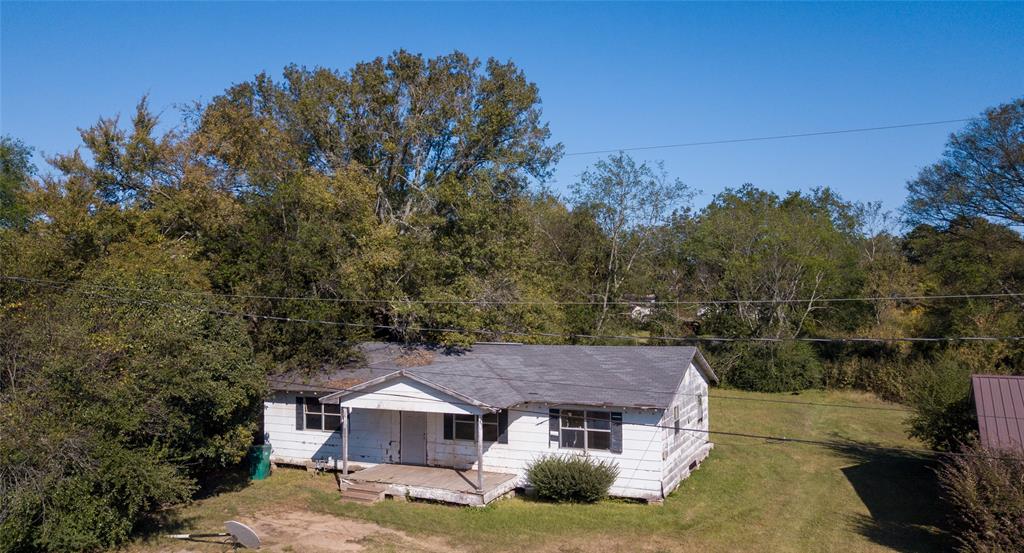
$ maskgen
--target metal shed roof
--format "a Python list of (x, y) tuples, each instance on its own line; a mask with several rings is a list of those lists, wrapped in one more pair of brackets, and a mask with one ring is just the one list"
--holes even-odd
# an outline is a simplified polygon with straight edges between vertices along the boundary
[(1024, 376), (984, 375), (972, 375), (972, 386), (981, 442), (983, 446), (998, 449), (1013, 449), (1024, 451)]
[(527, 402), (612, 406), (663, 409), (669, 406), (691, 362), (695, 364), (709, 382), (717, 382), (717, 377), (695, 347), (669, 346), (565, 346), (476, 343), (471, 349), (460, 351), (433, 347), (380, 343), (361, 344), (365, 360), (353, 368), (326, 371), (312, 383), (280, 377), (271, 380), (271, 388), (298, 391), (336, 391), (401, 370), (421, 380), (459, 393), (493, 407), (504, 408)]

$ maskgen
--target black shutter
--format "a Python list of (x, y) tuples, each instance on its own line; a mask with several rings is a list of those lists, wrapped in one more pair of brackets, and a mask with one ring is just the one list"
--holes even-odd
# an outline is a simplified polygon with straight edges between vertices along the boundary
[(296, 398), (296, 409), (295, 430), (304, 430), (304, 398), (300, 396)]
[(610, 448), (610, 452), (615, 453), (622, 453), (622, 412), (610, 412), (611, 425)]
[(560, 420), (560, 410), (552, 407), (549, 411), (549, 446), (553, 443), (556, 448), (559, 446)]
[(508, 410), (504, 409), (498, 412), (498, 443), (507, 444), (508, 442)]
[(453, 414), (445, 413), (443, 417), (443, 421), (444, 427), (443, 436), (445, 440), (453, 440), (454, 438), (453, 434), (454, 416)]

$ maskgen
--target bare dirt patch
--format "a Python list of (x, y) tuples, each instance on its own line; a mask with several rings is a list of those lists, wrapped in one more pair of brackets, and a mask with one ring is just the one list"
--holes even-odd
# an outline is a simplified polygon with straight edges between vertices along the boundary
[[(387, 551), (397, 551), (423, 553), (435, 553), (457, 551), (444, 541), (436, 538), (411, 537), (402, 532), (382, 527), (374, 523), (318, 513), (306, 510), (290, 510), (268, 513), (259, 513), (237, 519), (253, 528), (263, 542), (262, 551), (285, 553), (299, 552), (308, 553), (353, 553)], [(160, 544), (150, 551), (181, 553), (190, 553), (228, 550), (223, 545), (162, 540)]]

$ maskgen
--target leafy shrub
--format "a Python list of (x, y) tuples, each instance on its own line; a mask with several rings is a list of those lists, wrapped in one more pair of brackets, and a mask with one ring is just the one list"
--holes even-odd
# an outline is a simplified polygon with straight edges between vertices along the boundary
[(926, 368), (916, 371), (910, 380), (909, 401), (916, 414), (909, 420), (910, 434), (922, 440), (934, 449), (947, 451), (956, 449), (960, 443), (976, 435), (977, 425), (970, 397), (970, 368), (953, 353), (946, 353), (939, 357)]
[(795, 391), (820, 386), (822, 376), (822, 368), (815, 351), (805, 342), (786, 342), (775, 344), (736, 344), (729, 352), (734, 359), (724, 378), (726, 383), (737, 388), (755, 391), (772, 392)]
[(0, 413), (0, 427), (18, 428), (20, 432), (4, 434), (0, 439), (0, 532), (0, 553), (39, 551), (91, 551), (113, 547), (126, 540), (138, 521), (161, 506), (189, 499), (193, 484), (175, 467), (159, 458), (159, 452), (127, 448), (122, 440), (113, 439), (93, 429), (80, 427), (53, 433), (54, 422), (46, 417), (34, 417), (11, 410)]
[(923, 364), (919, 362), (911, 362), (896, 355), (863, 355), (858, 352), (844, 350), (823, 362), (823, 387), (830, 389), (852, 389), (869, 391), (886, 400), (900, 402), (905, 401), (909, 392), (910, 380), (915, 372), (919, 370)]
[[(0, 553), (46, 551), (93, 551), (118, 546), (164, 506), (187, 500), (196, 488), (196, 476), (239, 462), (249, 446), (265, 383), (263, 364), (255, 357), (243, 323), (195, 309), (180, 309), (161, 303), (110, 303), (89, 300), (72, 293), (51, 293), (27, 298), (14, 309), (0, 311), (0, 372), (7, 376), (0, 386), (0, 429), (18, 429), (14, 432), (0, 431)], [(107, 256), (95, 281), (156, 289), (185, 287), (181, 281), (161, 282), (158, 275), (194, 275), (196, 266), (170, 254), (164, 262), (143, 256), (149, 251), (140, 247), (132, 255)]]
[(989, 449), (973, 444), (962, 451), (968, 455), (947, 457), (939, 471), (940, 482), (955, 511), (961, 550), (967, 552), (997, 552), (1024, 551), (1024, 453)]
[(539, 497), (560, 502), (594, 502), (606, 497), (611, 486), (619, 474), (619, 467), (613, 462), (582, 455), (553, 455), (542, 457), (530, 463), (527, 469), (527, 478), (537, 491)]

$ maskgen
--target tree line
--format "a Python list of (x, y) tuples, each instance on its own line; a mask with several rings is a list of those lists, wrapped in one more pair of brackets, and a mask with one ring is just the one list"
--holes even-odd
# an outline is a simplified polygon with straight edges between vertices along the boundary
[[(776, 340), (701, 344), (725, 385), (751, 390), (788, 391), (816, 387), (855, 387), (916, 406), (912, 432), (938, 449), (954, 449), (973, 432), (967, 393), (970, 372), (1022, 373), (1024, 342), (857, 343), (800, 341), (795, 338), (1024, 336), (1024, 296), (824, 302), (828, 298), (1009, 294), (1024, 291), (1024, 98), (991, 108), (950, 137), (942, 157), (909, 180), (907, 204), (894, 215), (875, 203), (851, 202), (827, 187), (779, 194), (745, 183), (719, 193), (705, 206), (694, 206), (695, 191), (654, 163), (640, 162), (621, 152), (597, 161), (560, 193), (546, 186), (563, 152), (543, 119), (539, 89), (512, 62), (481, 61), (457, 52), (431, 59), (402, 50), (344, 71), (289, 66), (279, 79), (265, 73), (230, 87), (211, 101), (187, 106), (176, 119), (160, 121), (143, 98), (129, 118), (108, 117), (80, 130), (82, 145), (34, 167), (31, 148), (10, 136), (0, 143), (0, 273), (34, 280), (0, 280), (0, 428), (19, 430), (0, 434), (0, 540), (9, 551), (98, 549), (122, 542), (161, 506), (189, 498), (201, 476), (239, 461), (250, 443), (268, 372), (317, 369), (347, 362), (356, 342), (373, 339), (469, 346), (479, 339), (555, 343), (678, 343), (661, 337), (770, 338)], [(300, 323), (225, 314), (252, 314), (345, 324)]]

